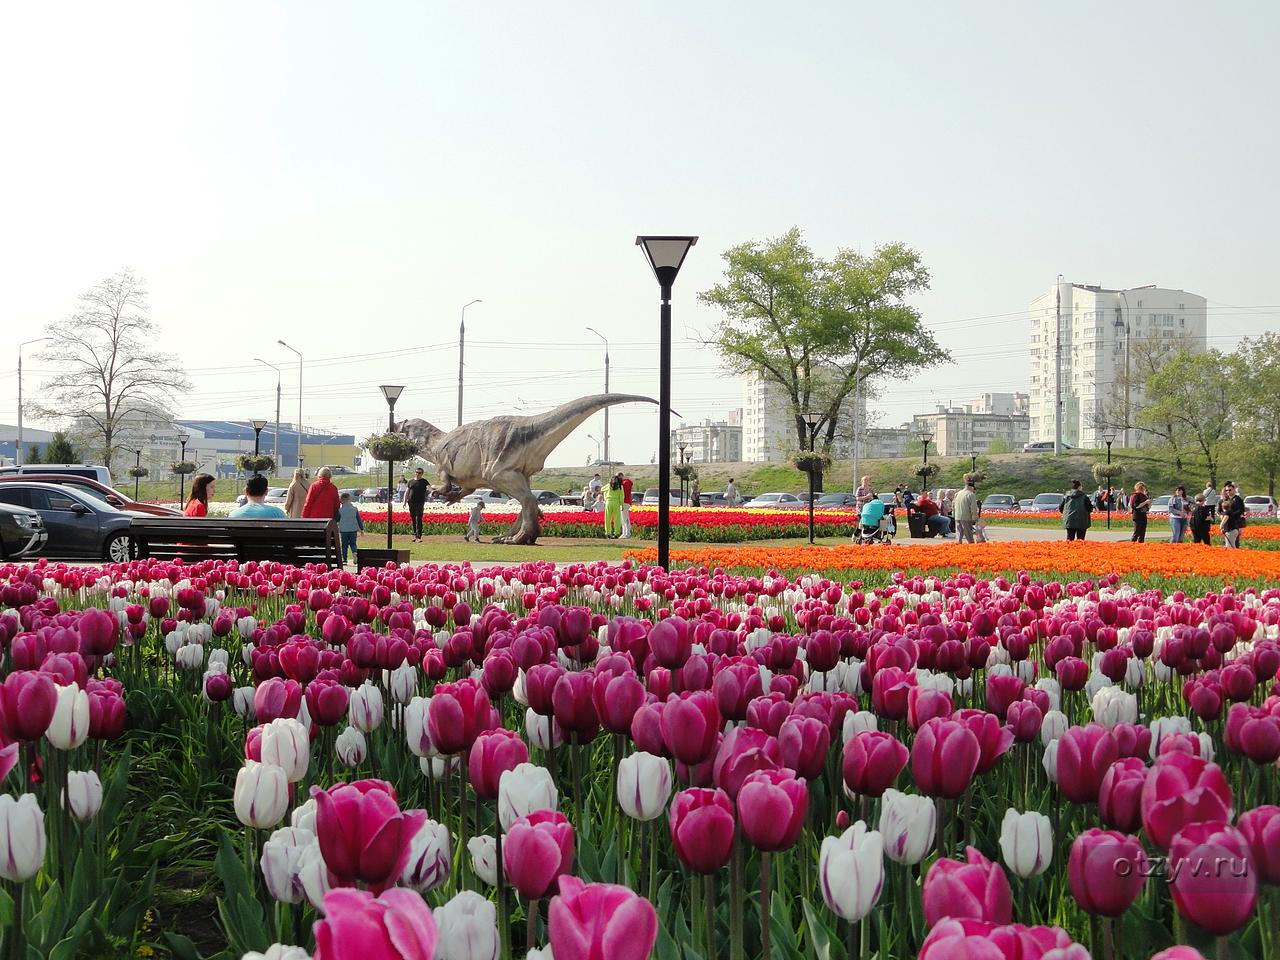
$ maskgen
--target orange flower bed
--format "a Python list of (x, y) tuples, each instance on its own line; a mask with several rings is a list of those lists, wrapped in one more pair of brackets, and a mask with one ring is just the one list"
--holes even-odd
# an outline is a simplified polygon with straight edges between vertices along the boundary
[[(670, 551), (672, 561), (708, 567), (833, 571), (920, 569), (953, 569), (988, 572), (1019, 570), (1042, 572), (1079, 572), (1089, 574), (1154, 574), (1169, 577), (1199, 576), (1280, 581), (1280, 551), (1240, 550), (1186, 544), (1110, 542), (1072, 542), (1059, 540), (969, 544), (947, 543), (901, 547), (865, 546), (750, 547), (718, 546)], [(628, 550), (623, 556), (647, 563), (656, 562), (656, 549)]]
[(1247, 526), (1242, 533), (1242, 538), (1263, 541), (1280, 541), (1280, 524), (1273, 523), (1265, 525), (1259, 525)]

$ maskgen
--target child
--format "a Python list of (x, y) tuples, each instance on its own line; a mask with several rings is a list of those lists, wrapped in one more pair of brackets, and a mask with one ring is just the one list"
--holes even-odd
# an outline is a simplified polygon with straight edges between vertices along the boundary
[(338, 526), (341, 544), (342, 564), (346, 566), (348, 551), (356, 555), (358, 534), (364, 530), (364, 524), (358, 508), (351, 500), (350, 493), (341, 493), (338, 515)]
[(1209, 505), (1204, 494), (1198, 494), (1195, 498), (1195, 505), (1191, 514), (1191, 527), (1194, 543), (1211, 544), (1211, 529), (1215, 511), (1213, 506)]
[(476, 501), (471, 510), (469, 515), (467, 532), (463, 542), (470, 542), (473, 538), (476, 543), (481, 543), (480, 527), (482, 519), (482, 515), (485, 505), (485, 501), (481, 498)]

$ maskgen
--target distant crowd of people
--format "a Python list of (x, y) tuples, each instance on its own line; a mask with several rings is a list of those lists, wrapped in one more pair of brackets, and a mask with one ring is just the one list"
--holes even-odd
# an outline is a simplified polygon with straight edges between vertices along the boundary
[[(1176, 486), (1169, 498), (1168, 509), (1172, 543), (1191, 542), (1211, 545), (1215, 520), (1226, 547), (1238, 548), (1241, 532), (1247, 525), (1247, 509), (1243, 498), (1234, 482), (1226, 481), (1220, 492), (1209, 483), (1203, 492), (1189, 498), (1184, 484)], [(1092, 522), (1092, 512), (1107, 510), (1108, 502), (1112, 503), (1111, 509), (1129, 513), (1133, 523), (1131, 542), (1145, 542), (1152, 499), (1144, 482), (1135, 483), (1132, 494), (1126, 496), (1119, 487), (1110, 493), (1102, 486), (1092, 497), (1084, 491), (1080, 480), (1072, 480), (1072, 487), (1061, 507), (1068, 540), (1083, 540)]]

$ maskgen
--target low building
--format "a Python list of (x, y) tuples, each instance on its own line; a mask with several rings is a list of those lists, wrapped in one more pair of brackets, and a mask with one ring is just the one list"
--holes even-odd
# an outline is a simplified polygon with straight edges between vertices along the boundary
[(904, 425), (896, 428), (868, 428), (860, 441), (859, 455), (865, 459), (889, 459), (906, 457), (908, 445), (911, 441), (911, 432), (909, 427)]
[(921, 432), (931, 433), (930, 450), (940, 456), (955, 456), (984, 455), (996, 452), (1017, 452), (1028, 442), (1030, 431), (1030, 419), (1028, 415), (985, 413), (973, 412), (969, 406), (947, 407), (940, 406), (935, 412), (914, 415), (910, 438), (917, 441)]
[(743, 429), (741, 425), (726, 421), (716, 422), (706, 419), (700, 424), (684, 424), (671, 431), (671, 454), (673, 463), (679, 462), (679, 445), (684, 444), (686, 458), (693, 463), (736, 463), (742, 461)]
[[(359, 450), (354, 435), (302, 430), (300, 449), (298, 432), (294, 425), (282, 423), (277, 448), (275, 434), (275, 426), (272, 421), (262, 430), (259, 442), (259, 453), (270, 455), (278, 448), (279, 454), (276, 475), (284, 475), (297, 467), (300, 452), (303, 467), (313, 470), (325, 465), (341, 467), (352, 471), (356, 469)], [(172, 459), (177, 459), (176, 436), (182, 434), (188, 435), (187, 459), (196, 463), (199, 470), (224, 476), (236, 474), (235, 459), (242, 454), (252, 454), (254, 447), (254, 428), (248, 421), (177, 420), (170, 436), (164, 438), (174, 443)]]
[[(17, 425), (0, 424), (0, 465), (9, 466), (15, 464), (17, 459)], [(23, 462), (29, 461), (31, 452), (34, 449), (40, 452), (42, 457), (44, 448), (52, 438), (52, 432), (32, 428), (23, 424)]]
[[(791, 401), (786, 392), (777, 382), (753, 371), (744, 375), (744, 406), (742, 412), (742, 460), (746, 462), (771, 462), (788, 459), (796, 453), (799, 445)], [(848, 458), (852, 451), (851, 436), (866, 424), (866, 395), (855, 396), (851, 393), (840, 407), (836, 433), (830, 452), (834, 458)]]

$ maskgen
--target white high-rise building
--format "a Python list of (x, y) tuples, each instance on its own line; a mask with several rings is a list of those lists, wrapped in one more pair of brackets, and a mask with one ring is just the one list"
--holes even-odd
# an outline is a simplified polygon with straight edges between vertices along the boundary
[[(1030, 304), (1030, 441), (1053, 441), (1055, 430), (1055, 356), (1061, 355), (1062, 442), (1073, 447), (1100, 447), (1107, 420), (1114, 423), (1125, 405), (1124, 390), (1126, 363), (1132, 363), (1135, 348), (1147, 340), (1176, 340), (1185, 350), (1204, 351), (1206, 339), (1206, 298), (1180, 290), (1148, 286), (1123, 290), (1060, 281)], [(1132, 367), (1128, 402), (1130, 410), (1140, 409), (1141, 388), (1133, 383), (1139, 371)], [(1119, 446), (1135, 446), (1144, 442), (1141, 433), (1131, 430), (1126, 438), (1122, 429), (1116, 438)]]
[[(780, 385), (753, 371), (744, 375), (744, 397), (742, 415), (742, 459), (746, 462), (763, 462), (783, 460), (797, 452), (797, 437), (790, 399)], [(852, 393), (841, 406), (835, 440), (831, 451), (832, 457), (849, 457), (855, 428), (865, 433), (866, 423), (866, 396), (859, 396), (856, 406)]]

